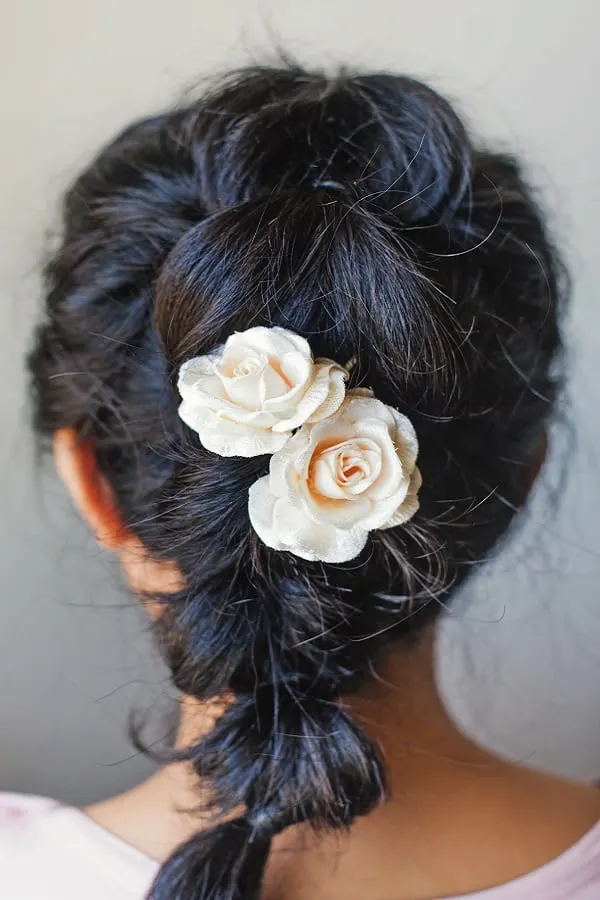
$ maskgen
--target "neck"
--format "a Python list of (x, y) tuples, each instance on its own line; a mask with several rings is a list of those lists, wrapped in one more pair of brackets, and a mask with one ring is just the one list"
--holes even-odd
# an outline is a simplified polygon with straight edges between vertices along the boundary
[[(434, 639), (432, 630), (415, 646), (408, 648), (396, 647), (373, 673), (373, 677), (361, 692), (347, 699), (346, 704), (361, 727), (382, 750), (392, 795), (401, 784), (403, 793), (407, 782), (414, 787), (421, 781), (421, 776), (435, 767), (460, 763), (484, 763), (493, 758), (459, 733), (447, 713), (436, 689), (434, 666)], [(202, 800), (202, 789), (189, 763), (176, 763), (162, 768), (149, 779), (126, 794), (109, 801), (111, 816), (117, 803), (119, 815), (127, 815), (128, 810), (136, 810), (136, 822), (131, 823), (131, 829), (139, 827), (138, 810), (147, 824), (146, 847), (151, 856), (164, 860), (178, 844), (195, 834), (203, 824), (197, 811)], [(180, 703), (180, 720), (175, 744), (178, 749), (188, 746), (209, 730), (222, 708), (222, 704), (207, 704), (182, 696)], [(97, 810), (106, 808), (103, 804), (90, 810), (95, 819)]]
[[(465, 894), (504, 882), (552, 858), (583, 834), (600, 816), (597, 794), (580, 796), (579, 790), (507, 764), (460, 733), (447, 713), (436, 686), (433, 630), (412, 647), (394, 646), (363, 690), (345, 701), (354, 718), (383, 752), (391, 802), (360, 819), (346, 835), (320, 836), (317, 842), (305, 826), (288, 829), (275, 839), (267, 871), (264, 896), (268, 900), (284, 896), (293, 900), (350, 900), (390, 896), (420, 898)], [(165, 767), (133, 791), (87, 810), (89, 815), (111, 831), (118, 819), (118, 835), (162, 862), (178, 845), (202, 829), (204, 823), (197, 811), (202, 804), (202, 788), (189, 764), (179, 763)], [(187, 746), (209, 729), (219, 709), (183, 697), (177, 746)], [(498, 856), (498, 830), (511, 834), (515, 847), (508, 840)], [(474, 860), (472, 846), (480, 848)], [(552, 821), (552, 834), (544, 832)]]
[[(409, 757), (414, 757), (455, 753), (461, 758), (492, 759), (491, 754), (483, 750), (461, 733), (447, 712), (438, 690), (435, 669), (435, 632), (432, 627), (412, 646), (393, 645), (389, 653), (372, 672), (372, 678), (358, 693), (346, 698), (345, 705), (370, 738), (383, 747), (388, 769), (393, 769), (397, 762), (403, 770)], [(188, 746), (209, 730), (225, 704), (221, 700), (212, 704), (203, 703), (184, 696), (181, 700), (179, 725), (176, 740), (176, 747), (181, 748)]]
[(407, 765), (418, 765), (420, 760), (454, 758), (458, 761), (489, 761), (493, 757), (460, 732), (448, 713), (439, 693), (435, 670), (435, 629), (429, 628), (418, 642), (411, 646), (392, 646), (388, 654), (373, 671), (371, 679), (358, 694), (347, 699), (353, 715), (371, 739), (382, 747), (391, 780), (397, 771), (405, 773)]

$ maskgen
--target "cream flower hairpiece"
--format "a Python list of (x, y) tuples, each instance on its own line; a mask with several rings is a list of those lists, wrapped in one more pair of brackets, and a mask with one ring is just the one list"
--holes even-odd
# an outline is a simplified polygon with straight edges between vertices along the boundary
[(313, 360), (307, 341), (281, 328), (255, 328), (232, 336), (217, 354), (193, 359), (182, 366), (178, 386), (183, 399), (178, 414), (195, 431), (206, 448), (224, 456), (250, 456), (272, 453), (269, 474), (257, 480), (249, 490), (249, 517), (255, 531), (266, 546), (314, 561), (340, 563), (354, 559), (364, 548), (370, 531), (395, 527), (408, 521), (419, 510), (418, 494), (422, 480), (417, 466), (418, 442), (413, 425), (407, 417), (375, 398), (369, 389), (344, 390), (348, 370), (329, 360)]
[(279, 327), (256, 327), (232, 335), (221, 349), (212, 354), (193, 358), (183, 364), (179, 372), (178, 387), (182, 400), (179, 410), (180, 417), (199, 437), (205, 448), (220, 455), (249, 457), (276, 452), (283, 447), (295, 429), (307, 422), (315, 422), (328, 416), (341, 405), (345, 394), (346, 369), (331, 360), (323, 359), (314, 360), (308, 342), (298, 335)]

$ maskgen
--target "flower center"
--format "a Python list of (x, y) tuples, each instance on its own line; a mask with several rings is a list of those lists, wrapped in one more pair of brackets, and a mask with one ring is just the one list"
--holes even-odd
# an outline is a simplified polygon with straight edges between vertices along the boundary
[(231, 377), (240, 378), (258, 374), (267, 366), (268, 362), (267, 358), (261, 355), (252, 355), (247, 357), (246, 357), (235, 365), (231, 373)]
[(336, 464), (336, 476), (339, 483), (347, 485), (351, 484), (355, 484), (369, 474), (369, 467), (367, 462), (362, 458), (358, 456), (344, 452), (340, 452), (337, 457)]
[(348, 499), (367, 490), (381, 473), (381, 450), (373, 440), (366, 438), (355, 438), (322, 449), (314, 454), (309, 473), (309, 482), (312, 490), (330, 499)]

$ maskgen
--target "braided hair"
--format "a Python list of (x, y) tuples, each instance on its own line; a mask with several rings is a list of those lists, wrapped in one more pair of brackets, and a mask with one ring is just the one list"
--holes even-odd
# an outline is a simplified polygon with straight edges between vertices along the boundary
[[(125, 523), (155, 558), (176, 562), (186, 587), (159, 599), (158, 637), (177, 688), (200, 701), (229, 697), (212, 730), (182, 753), (211, 787), (215, 823), (180, 846), (161, 868), (150, 893), (152, 900), (256, 900), (273, 837), (299, 822), (321, 829), (345, 829), (386, 799), (386, 775), (379, 751), (343, 706), (343, 696), (358, 689), (387, 644), (419, 633), (508, 528), (523, 498), (523, 469), (540, 443), (560, 385), (560, 319), (563, 303), (560, 270), (539, 212), (514, 160), (476, 147), (449, 102), (417, 80), (385, 73), (325, 75), (287, 66), (236, 71), (191, 105), (134, 123), (106, 146), (65, 195), (62, 244), (47, 267), (45, 310), (30, 360), (38, 430), (45, 436), (66, 425), (90, 439)], [(208, 452), (177, 415), (176, 374), (183, 361), (221, 346), (230, 334), (258, 325), (284, 327), (308, 339), (315, 355), (353, 364), (350, 386), (370, 386), (382, 401), (409, 415), (419, 436), (422, 483), (419, 513), (404, 526), (372, 532), (360, 558), (344, 564), (310, 562), (263, 545), (248, 522), (248, 489), (268, 471), (269, 457), (225, 458)]]

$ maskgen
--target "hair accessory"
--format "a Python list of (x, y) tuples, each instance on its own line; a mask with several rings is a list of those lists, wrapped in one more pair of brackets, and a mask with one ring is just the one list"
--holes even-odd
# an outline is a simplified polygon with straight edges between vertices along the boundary
[(361, 388), (345, 391), (346, 369), (331, 360), (314, 360), (306, 340), (281, 328), (253, 328), (230, 337), (222, 350), (213, 355), (195, 358), (183, 364), (178, 381), (182, 400), (178, 414), (196, 432), (207, 449), (225, 456), (250, 456), (272, 453), (269, 474), (257, 480), (249, 490), (249, 517), (255, 531), (266, 546), (312, 561), (339, 563), (354, 559), (364, 549), (370, 531), (395, 527), (408, 521), (419, 510), (418, 494), (422, 481), (417, 465), (418, 443), (414, 427), (407, 417), (375, 398), (373, 391)]
[(283, 447), (295, 429), (307, 422), (316, 422), (336, 411), (343, 401), (348, 373), (344, 367), (328, 359), (314, 359), (308, 342), (298, 335), (279, 327), (256, 327), (232, 335), (217, 352), (185, 361), (179, 372), (178, 387), (182, 400), (179, 410), (180, 417), (198, 436), (206, 449), (223, 456), (251, 457), (275, 452)]

